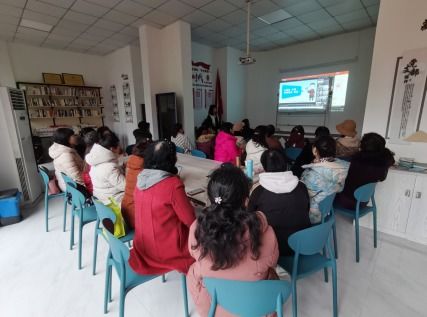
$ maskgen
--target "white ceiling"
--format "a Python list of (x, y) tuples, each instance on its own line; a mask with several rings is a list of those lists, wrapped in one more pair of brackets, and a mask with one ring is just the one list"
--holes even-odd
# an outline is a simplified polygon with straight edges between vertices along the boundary
[[(138, 40), (138, 25), (149, 24), (160, 28), (181, 19), (192, 24), (192, 36), (194, 41), (217, 47), (231, 46), (240, 49), (245, 49), (246, 1), (242, 0), (0, 0), (0, 38), (4, 40), (24, 43), (40, 46), (103, 55)], [(291, 44), (320, 38), (376, 25), (379, 8), (379, 0), (255, 0), (252, 5), (251, 44), (254, 50), (266, 50)], [(256, 18), (279, 9), (283, 9), (293, 16), (277, 24), (269, 25)], [(53, 25), (51, 32), (44, 32), (19, 26), (21, 18)]]

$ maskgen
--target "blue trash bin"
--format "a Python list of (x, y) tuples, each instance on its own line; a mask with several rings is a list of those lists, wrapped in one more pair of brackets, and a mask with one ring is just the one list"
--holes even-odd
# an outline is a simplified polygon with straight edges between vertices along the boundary
[(7, 225), (14, 224), (18, 222), (22, 219), (20, 208), (21, 193), (16, 189), (9, 189), (11, 190), (0, 191), (0, 225), (4, 226)]

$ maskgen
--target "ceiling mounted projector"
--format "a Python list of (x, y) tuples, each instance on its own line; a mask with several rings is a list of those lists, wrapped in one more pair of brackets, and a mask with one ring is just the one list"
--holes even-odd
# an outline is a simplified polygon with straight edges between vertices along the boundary
[(251, 18), (250, 14), (251, 4), (251, 0), (247, 0), (247, 23), (246, 42), (246, 56), (242, 57), (239, 58), (239, 64), (242, 65), (248, 65), (252, 64), (256, 62), (255, 58), (251, 57), (250, 54), (250, 18)]

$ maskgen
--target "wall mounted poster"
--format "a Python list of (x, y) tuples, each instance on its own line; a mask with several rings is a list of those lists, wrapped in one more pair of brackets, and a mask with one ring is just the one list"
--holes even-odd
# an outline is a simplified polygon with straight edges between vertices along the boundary
[(396, 72), (388, 124), (387, 137), (391, 139), (404, 139), (419, 130), (422, 118), (422, 114), (426, 97), (427, 55), (427, 49), (420, 49), (406, 52), (403, 57), (399, 58), (396, 65)]
[(211, 65), (201, 62), (196, 62), (192, 61), (192, 71), (193, 93), (193, 107), (196, 109), (200, 109), (209, 107), (212, 103), (213, 97), (213, 87), (211, 71)]

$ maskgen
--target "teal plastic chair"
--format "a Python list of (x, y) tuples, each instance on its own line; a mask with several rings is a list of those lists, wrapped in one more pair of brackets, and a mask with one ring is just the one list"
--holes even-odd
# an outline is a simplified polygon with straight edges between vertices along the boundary
[[(93, 200), (96, 209), (97, 217), (95, 226), (94, 239), (93, 265), (93, 270), (92, 274), (95, 275), (96, 273), (97, 256), (98, 236), (100, 234), (102, 234), (103, 230), (100, 225), (104, 219), (110, 219), (114, 224), (116, 220), (116, 216), (110, 207), (106, 206), (98, 200), (94, 199)], [(129, 232), (124, 236), (118, 239), (121, 241), (130, 243), (134, 239), (134, 232), (133, 230)]]
[(319, 207), (322, 217), (322, 219), (321, 224), (330, 219), (333, 219), (333, 224), (332, 228), (333, 232), (333, 236), (334, 250), (335, 258), (338, 259), (337, 235), (336, 231), (336, 227), (335, 212), (333, 206), (333, 204), (336, 194), (335, 192), (327, 197), (319, 203)]
[[(107, 230), (103, 229), (103, 236), (106, 240), (110, 249), (107, 261), (104, 298), (104, 313), (108, 313), (108, 302), (112, 301), (111, 295), (112, 293), (112, 267), (114, 267), (119, 278), (120, 283), (119, 308), (119, 317), (124, 317), (124, 310), (125, 298), (128, 292), (137, 286), (160, 276), (158, 275), (141, 275), (134, 272), (128, 263), (130, 252), (123, 242), (118, 239)], [(181, 274), (181, 279), (184, 298), (184, 309), (185, 317), (189, 317), (188, 310), (188, 300), (187, 295), (186, 276)], [(165, 281), (163, 276), (163, 282)]]
[(199, 150), (194, 149), (192, 150), (191, 151), (191, 155), (197, 157), (206, 159), (207, 157), (205, 153)]
[[(289, 245), (295, 252), (294, 256), (279, 257), (279, 265), (287, 271), (291, 276), (293, 311), (293, 316), (297, 317), (297, 293), (296, 284), (297, 280), (308, 276), (325, 268), (325, 281), (327, 282), (327, 270), (330, 266), (332, 272), (333, 300), (333, 316), (338, 317), (337, 306), (337, 274), (336, 261), (330, 243), (330, 235), (333, 224), (333, 218), (323, 223), (297, 232), (291, 235), (288, 240)], [(322, 253), (326, 249), (328, 253)]]
[(45, 213), (45, 229), (47, 233), (49, 230), (48, 224), (49, 214), (49, 200), (59, 197), (64, 197), (66, 193), (62, 192), (58, 194), (50, 194), (48, 193), (49, 189), (48, 187), (49, 183), (49, 173), (47, 169), (47, 168), (40, 166), (38, 169), (40, 177), (41, 177), (43, 182), (44, 188), (44, 193)]
[(283, 317), (283, 305), (289, 297), (291, 292), (291, 288), (290, 283), (286, 281), (276, 280), (244, 281), (239, 281), (209, 278), (204, 278), (203, 281), (205, 286), (211, 297), (211, 304), (208, 317), (215, 317), (217, 304), (229, 312), (237, 316), (254, 317), (265, 316), (276, 311), (278, 317)]
[(181, 147), (177, 146), (176, 147), (176, 152), (178, 153), (185, 154), (185, 149)]
[[(376, 183), (370, 183), (360, 187), (355, 190), (354, 196), (357, 202), (355, 210), (351, 210), (340, 207), (338, 204), (335, 204), (334, 209), (338, 212), (355, 220), (356, 255), (356, 262), (359, 262), (360, 258), (359, 243), (359, 219), (364, 216), (372, 212), (373, 216), (374, 249), (377, 247), (377, 210), (374, 196), (375, 192)], [(371, 206), (362, 207), (360, 203), (369, 203), (371, 201)]]
[(285, 154), (287, 158), (291, 161), (295, 161), (301, 153), (303, 149), (299, 148), (290, 147), (285, 149)]
[(67, 183), (69, 191), (72, 197), (71, 221), (70, 240), (70, 250), (72, 250), (74, 243), (74, 218), (77, 217), (79, 218), (79, 232), (78, 255), (78, 265), (79, 271), (82, 267), (81, 263), (82, 261), (82, 237), (83, 227), (87, 224), (96, 221), (97, 217), (96, 210), (94, 205), (89, 205), (86, 203), (86, 199), (84, 195), (70, 183)]
[(67, 210), (67, 206), (69, 202), (69, 201), (68, 197), (71, 195), (69, 191), (69, 185), (67, 184), (71, 184), (75, 189), (77, 187), (76, 182), (71, 178), (65, 174), (61, 172), (61, 175), (64, 181), (66, 189), (65, 191), (64, 202), (63, 221), (63, 232), (67, 231), (66, 230), (66, 226)]

